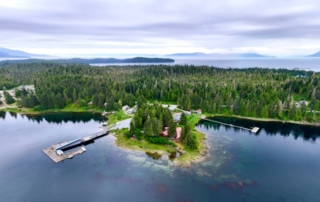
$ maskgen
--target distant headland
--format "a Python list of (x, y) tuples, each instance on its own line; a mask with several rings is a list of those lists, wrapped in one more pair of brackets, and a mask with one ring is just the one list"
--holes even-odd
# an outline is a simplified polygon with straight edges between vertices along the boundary
[(176, 61), (175, 60), (168, 58), (153, 58), (139, 57), (136, 57), (132, 58), (124, 59), (108, 58), (104, 58), (84, 59), (80, 58), (64, 59), (53, 59), (48, 60), (40, 59), (35, 59), (15, 60), (7, 60), (0, 62), (3, 63), (10, 63), (8, 64), (24, 62), (22, 63), (46, 62), (52, 62), (62, 64), (98, 64), (109, 63), (107, 64), (114, 63), (173, 63)]

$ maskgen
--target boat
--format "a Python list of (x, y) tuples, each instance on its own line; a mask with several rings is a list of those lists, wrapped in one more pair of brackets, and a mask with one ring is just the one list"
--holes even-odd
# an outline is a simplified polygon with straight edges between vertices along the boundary
[(87, 149), (83, 146), (82, 145), (81, 150), (85, 152), (86, 150)]
[(69, 155), (68, 158), (71, 159), (74, 157), (73, 155)]
[(102, 123), (102, 126), (107, 126), (107, 122), (103, 122), (105, 123)]
[(57, 150), (56, 152), (59, 156), (63, 155), (63, 151), (61, 150)]

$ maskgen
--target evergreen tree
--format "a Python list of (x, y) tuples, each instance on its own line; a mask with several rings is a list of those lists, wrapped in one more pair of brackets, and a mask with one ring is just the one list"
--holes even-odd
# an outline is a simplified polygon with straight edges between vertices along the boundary
[(149, 136), (154, 136), (152, 127), (151, 120), (149, 119), (147, 119), (144, 124), (144, 128), (143, 129), (145, 134)]
[(192, 130), (191, 125), (188, 123), (187, 123), (184, 128), (185, 128), (185, 134), (187, 134), (191, 132)]
[(190, 132), (186, 134), (185, 143), (187, 147), (193, 150), (197, 149), (197, 143), (194, 136), (193, 136), (192, 132)]
[[(34, 84), (37, 98), (40, 103), (41, 108), (63, 108), (67, 105), (73, 103), (78, 107), (88, 107), (87, 103), (92, 100), (94, 107), (104, 109), (108, 111), (119, 110), (124, 105), (134, 106), (136, 101), (139, 109), (142, 105), (147, 105), (147, 100), (153, 100), (177, 102), (182, 109), (192, 109), (201, 108), (203, 112), (235, 114), (260, 117), (273, 118), (273, 117), (295, 119), (296, 115), (292, 116), (293, 103), (298, 100), (294, 100), (293, 95), (300, 97), (310, 101), (308, 107), (301, 106), (301, 117), (298, 113), (300, 120), (316, 120), (320, 118), (320, 113), (312, 114), (312, 110), (320, 111), (320, 74), (312, 76), (312, 72), (307, 71), (279, 69), (279, 70), (260, 68), (228, 69), (182, 65), (171, 66), (161, 65), (154, 66), (92, 67), (80, 64), (65, 64), (61, 62), (50, 62), (46, 61), (34, 62), (13, 62), (7, 61), (0, 64), (0, 89), (5, 88), (10, 89), (23, 84)], [(20, 102), (24, 107), (35, 105), (36, 101), (28, 92)], [(164, 126), (168, 126), (170, 116), (161, 111), (162, 118), (156, 113), (156, 117), (161, 120)], [(141, 115), (142, 121), (141, 128), (148, 117), (153, 119), (154, 113), (150, 107), (146, 117)], [(306, 75), (302, 78), (296, 78), (295, 75)], [(109, 103), (106, 107), (102, 106), (105, 102)], [(17, 92), (17, 96), (22, 93)]]
[(185, 129), (185, 127), (182, 127), (181, 133), (180, 140), (184, 141), (186, 136)]
[(174, 138), (176, 135), (176, 123), (172, 120), (170, 120), (168, 124), (169, 129), (168, 130), (168, 136), (172, 138)]
[(15, 100), (8, 92), (4, 91), (4, 96), (7, 104), (11, 104), (15, 102)]
[(187, 122), (187, 118), (184, 112), (182, 112), (180, 122), (181, 125), (185, 125)]
[(130, 123), (130, 132), (132, 132), (132, 133), (136, 130), (135, 125), (133, 119)]

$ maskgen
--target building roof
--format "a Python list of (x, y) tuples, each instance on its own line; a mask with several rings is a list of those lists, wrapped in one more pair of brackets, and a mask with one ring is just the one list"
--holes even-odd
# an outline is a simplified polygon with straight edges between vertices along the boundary
[(176, 128), (176, 139), (179, 139), (181, 137), (181, 133), (182, 129), (183, 128), (180, 127)]
[(181, 119), (181, 117), (182, 113), (177, 113), (175, 114), (174, 115), (174, 121), (180, 121)]
[(177, 107), (177, 105), (173, 105), (163, 104), (161, 105), (165, 108), (169, 108), (170, 111), (174, 111)]
[(167, 138), (168, 134), (168, 126), (167, 128), (166, 126), (164, 131), (162, 131), (161, 135), (166, 136)]

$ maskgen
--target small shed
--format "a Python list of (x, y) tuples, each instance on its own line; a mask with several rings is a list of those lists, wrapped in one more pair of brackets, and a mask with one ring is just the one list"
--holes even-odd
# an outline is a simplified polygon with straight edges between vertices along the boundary
[(25, 87), (22, 85), (17, 88), (17, 89), (21, 91), (21, 89), (22, 91)]
[(196, 109), (198, 110), (192, 110), (193, 113), (198, 114), (202, 114), (202, 110), (200, 109)]
[(308, 106), (309, 102), (305, 100), (302, 100), (295, 103), (295, 104), (297, 108), (300, 108), (301, 107), (303, 103), (307, 106)]
[(126, 111), (131, 108), (127, 105), (123, 106), (122, 109), (124, 111)]

